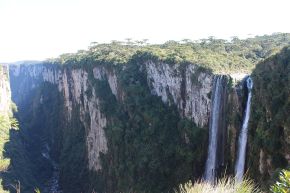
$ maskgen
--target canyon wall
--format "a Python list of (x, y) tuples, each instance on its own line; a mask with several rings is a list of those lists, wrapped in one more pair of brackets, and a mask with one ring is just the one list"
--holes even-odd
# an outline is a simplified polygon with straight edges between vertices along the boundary
[[(179, 118), (173, 129), (180, 136), (176, 136), (188, 153), (192, 152), (196, 153), (198, 162), (191, 160), (190, 164), (194, 171), (188, 171), (183, 180), (187, 180), (202, 176), (207, 151), (208, 127), (211, 108), (211, 104), (213, 81), (216, 75), (207, 70), (201, 68), (197, 65), (189, 64), (184, 65), (170, 64), (160, 62), (146, 61), (143, 65), (131, 66), (126, 66), (121, 69), (117, 67), (108, 67), (104, 65), (95, 65), (89, 68), (85, 68), (45, 64), (31, 65), (27, 64), (10, 66), (10, 76), (13, 98), (17, 105), (21, 106), (30, 98), (37, 97), (32, 108), (37, 108), (37, 104), (49, 105), (43, 91), (50, 88), (52, 92), (59, 91), (59, 110), (63, 119), (57, 121), (61, 123), (58, 129), (59, 135), (54, 138), (59, 138), (59, 142), (51, 138), (52, 143), (63, 144), (58, 146), (50, 145), (56, 149), (64, 149), (64, 153), (58, 152), (55, 158), (61, 162), (62, 156), (72, 154), (74, 142), (68, 140), (70, 132), (78, 132), (83, 134), (74, 134), (76, 138), (83, 135), (84, 145), (83, 153), (86, 157), (82, 158), (88, 173), (95, 173), (99, 183), (103, 183), (107, 186), (117, 186), (108, 183), (116, 183), (120, 180), (112, 180), (111, 172), (105, 162), (114, 162), (114, 152), (118, 150), (114, 141), (107, 135), (111, 135), (109, 129), (121, 121), (120, 115), (115, 115), (120, 111), (129, 120), (135, 116), (133, 111), (129, 109), (128, 102), (130, 98), (137, 98), (137, 95), (131, 95), (129, 89), (141, 84), (142, 88), (148, 89), (150, 95), (157, 100), (161, 99), (167, 112), (177, 110)], [(242, 109), (227, 106), (227, 98), (232, 99), (239, 88), (229, 84), (230, 80), (238, 82), (244, 77), (231, 76), (227, 75), (222, 87), (226, 89), (223, 95), (223, 112), (219, 124), (223, 128), (218, 132), (221, 139), (219, 142), (218, 155), (219, 173), (223, 172), (224, 166), (233, 164), (235, 155), (236, 135), (232, 135), (227, 142), (229, 131), (236, 133), (236, 127), (226, 121), (226, 112), (238, 113)], [(115, 108), (111, 114), (104, 109), (104, 103), (112, 97), (119, 109)], [(236, 97), (236, 100), (231, 100), (234, 106), (241, 106), (242, 97)], [(185, 119), (192, 128), (186, 129), (186, 125), (179, 131), (178, 126), (183, 123)], [(60, 179), (64, 181), (70, 181), (64, 171)], [(101, 187), (99, 191), (116, 191)], [(147, 123), (145, 114), (144, 121), (150, 129), (152, 123)], [(46, 87), (42, 88), (47, 83), (54, 88)], [(200, 142), (195, 139), (200, 133)], [(66, 166), (61, 166), (61, 170), (66, 171)], [(126, 85), (121, 80), (125, 80), (130, 82)], [(128, 79), (128, 74), (132, 76), (137, 75)], [(101, 182), (105, 178), (108, 182)], [(75, 191), (68, 188), (67, 191)], [(84, 191), (84, 188), (77, 191)], [(121, 127), (131, 127), (125, 125)], [(132, 72), (133, 67), (136, 71)]]
[(11, 114), (11, 94), (9, 78), (9, 71), (8, 66), (3, 65), (0, 65), (0, 114), (6, 114), (8, 115), (9, 111)]
[[(41, 65), (27, 65), (10, 66), (10, 70), (14, 101), (19, 105), (31, 91), (33, 89), (39, 86), (44, 82), (47, 82), (57, 86), (59, 92), (63, 94), (67, 121), (70, 121), (73, 107), (79, 108), (81, 119), (87, 130), (87, 143), (89, 162), (89, 167), (95, 170), (102, 169), (98, 158), (99, 152), (107, 153), (107, 144), (104, 131), (104, 127), (106, 127), (106, 118), (100, 109), (99, 100), (92, 85), (94, 80), (88, 80), (88, 71), (81, 69), (72, 69), (60, 68), (53, 66)], [(183, 116), (191, 120), (198, 126), (205, 127), (208, 123), (211, 103), (210, 96), (212, 85), (213, 74), (198, 71), (198, 66), (194, 65), (187, 65), (185, 69), (181, 69), (179, 65), (171, 65), (163, 63), (146, 62), (146, 66), (147, 80), (152, 94), (161, 97), (162, 101), (171, 105), (176, 105), (181, 116)], [(108, 81), (112, 93), (117, 97), (121, 89), (118, 86), (117, 74), (113, 71), (100, 66), (93, 68), (93, 78), (96, 80), (104, 80)], [(90, 119), (89, 123), (84, 119), (87, 113)], [(90, 88), (92, 89), (90, 97), (86, 94)]]
[(289, 138), (290, 130), (290, 120), (289, 116), (290, 112), (290, 80), (289, 76), (290, 72), (290, 51), (289, 46), (286, 47), (278, 54), (269, 58), (257, 65), (252, 74), (254, 84), (253, 91), (253, 102), (251, 113), (252, 113), (249, 125), (248, 149), (249, 149), (247, 157), (248, 161), (249, 173), (259, 182), (265, 186), (265, 184), (272, 184), (282, 168), (289, 168), (290, 162), (290, 142)]

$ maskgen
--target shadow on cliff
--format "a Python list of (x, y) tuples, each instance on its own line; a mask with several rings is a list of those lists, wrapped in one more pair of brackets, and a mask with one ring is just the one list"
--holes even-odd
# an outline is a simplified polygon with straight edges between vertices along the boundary
[(8, 192), (12, 193), (16, 192), (15, 187), (20, 184), (21, 193), (30, 193), (34, 192), (35, 188), (39, 188), (42, 193), (49, 192), (49, 188), (51, 184), (51, 177), (53, 176), (55, 160), (60, 146), (54, 147), (60, 136), (56, 130), (60, 124), (59, 105), (57, 87), (45, 83), (39, 86), (37, 80), (33, 82), (31, 79), (26, 79), (23, 77), (16, 79), (10, 76), (12, 99), (16, 104), (19, 110), (14, 115), (18, 120), (20, 127), (18, 130), (12, 129), (6, 131), (5, 136), (3, 151), (4, 158), (10, 161), (9, 165), (5, 172), (0, 173), (0, 177), (2, 178), (1, 184)]
[(252, 110), (252, 118), (250, 121), (250, 127), (248, 141), (249, 146), (248, 157), (248, 164), (251, 169), (249, 174), (258, 182), (268, 188), (267, 186), (275, 181), (275, 176), (278, 176), (280, 169), (289, 167), (289, 160), (287, 160), (287, 156), (289, 153), (289, 144), (287, 141), (287, 136), (289, 139), (290, 127), (290, 121), (289, 117), (290, 111), (290, 99), (289, 97), (290, 91), (289, 87), (290, 83), (290, 47), (288, 46), (275, 55), (265, 60), (257, 65), (252, 74), (254, 85), (253, 89)]
[[(3, 154), (6, 159), (10, 159), (10, 163), (7, 170), (1, 173), (2, 181), (2, 187), (7, 190), (11, 193), (17, 192), (17, 189), (20, 189), (21, 193), (30, 193), (34, 192), (35, 188), (42, 188), (47, 180), (51, 174), (52, 168), (49, 162), (41, 156), (36, 156), (35, 153), (40, 151), (34, 151), (32, 146), (25, 143), (24, 136), (20, 130), (10, 129), (9, 132), (9, 140), (5, 143), (4, 147)], [(35, 149), (39, 149), (36, 145)]]

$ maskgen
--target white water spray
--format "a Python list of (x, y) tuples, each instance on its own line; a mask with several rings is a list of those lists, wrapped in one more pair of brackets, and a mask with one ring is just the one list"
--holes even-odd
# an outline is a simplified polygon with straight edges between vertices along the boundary
[(252, 77), (248, 77), (246, 81), (248, 90), (248, 96), (247, 103), (246, 107), (245, 114), (241, 131), (239, 137), (239, 145), (238, 154), (235, 171), (237, 181), (242, 181), (244, 172), (245, 164), (246, 150), (247, 138), (248, 128), (248, 124), (250, 116), (250, 110), (252, 93), (251, 92), (253, 86), (253, 82), (251, 78)]
[(215, 179), (216, 174), (217, 160), (217, 148), (218, 134), (218, 130), (220, 111), (220, 107), (222, 91), (222, 76), (218, 76), (215, 81), (213, 97), (212, 98), (212, 108), (210, 120), (209, 135), (209, 140), (208, 155), (206, 163), (206, 167), (204, 175), (204, 179), (209, 182), (213, 183)]

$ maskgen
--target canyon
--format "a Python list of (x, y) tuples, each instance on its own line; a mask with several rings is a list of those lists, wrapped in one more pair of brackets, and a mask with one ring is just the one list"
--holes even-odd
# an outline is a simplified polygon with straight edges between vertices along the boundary
[[(9, 184), (21, 181), (23, 192), (32, 192), (37, 187), (43, 192), (69, 193), (92, 192), (171, 192), (181, 184), (202, 179), (212, 183), (225, 174), (236, 175), (240, 181), (244, 172), (249, 171), (249, 176), (260, 183), (259, 179), (270, 179), (275, 170), (289, 165), (288, 117), (280, 117), (275, 126), (280, 132), (275, 138), (281, 150), (274, 152), (266, 143), (263, 134), (266, 130), (262, 124), (265, 118), (270, 125), (275, 118), (270, 107), (262, 109), (261, 92), (264, 96), (264, 70), (269, 68), (280, 73), (280, 60), (287, 62), (289, 49), (284, 48), (282, 59), (273, 57), (260, 64), (251, 73), (239, 72), (216, 72), (196, 63), (186, 62), (180, 63), (157, 59), (136, 54), (123, 65), (115, 65), (109, 62), (84, 63), (78, 62), (68, 65), (57, 62), (46, 61), (35, 64), (25, 63), (3, 67), (6, 79), (1, 78), (0, 111), (10, 111), (10, 98), (19, 107), (15, 114), (20, 126), (15, 139), (11, 138), (9, 143), (20, 143), (23, 149), (25, 172), (12, 169), (9, 175), (3, 175), (2, 185), (13, 192)], [(21, 168), (15, 154), (9, 154), (11, 168)], [(290, 86), (285, 83), (282, 90), (288, 92)], [(283, 113), (290, 111), (286, 102)], [(272, 163), (278, 157), (281, 162)], [(290, 76), (283, 73), (283, 77)]]
[[(124, 103), (126, 95), (117, 79), (118, 75), (114, 69), (110, 69), (100, 66), (94, 67), (90, 72), (80, 68), (72, 69), (61, 68), (40, 64), (35, 65), (25, 64), (24, 65), (10, 66), (10, 79), (13, 99), (19, 108), (19, 117), (22, 113), (26, 113), (27, 101), (32, 99), (34, 108), (42, 108), (38, 106), (47, 105), (45, 101), (50, 100), (41, 92), (37, 94), (36, 90), (49, 83), (49, 87), (54, 87), (47, 92), (58, 92), (62, 107), (63, 125), (61, 129), (70, 129), (69, 125), (73, 125), (77, 116), (85, 132), (84, 139), (85, 151), (88, 171), (99, 173), (103, 170), (102, 166), (101, 155), (108, 153), (108, 140), (105, 133), (106, 128), (110, 119), (109, 115), (102, 111), (102, 99), (98, 95), (96, 89), (93, 85), (99, 81), (104, 82), (108, 85), (110, 94), (116, 99), (117, 103)], [(188, 120), (204, 131), (206, 131), (209, 124), (216, 128), (215, 134), (211, 135), (217, 139), (214, 145), (210, 146), (213, 155), (216, 157), (212, 167), (216, 174), (219, 175), (225, 171), (228, 150), (233, 148), (231, 145), (237, 146), (237, 144), (229, 144), (227, 140), (229, 132), (227, 128), (226, 117), (227, 99), (236, 92), (235, 87), (229, 88), (229, 79), (234, 79), (229, 75), (215, 75), (210, 73), (197, 71), (198, 66), (189, 63), (183, 70), (177, 65), (171, 65), (164, 63), (157, 64), (151, 61), (145, 62), (145, 67), (141, 73), (147, 74), (146, 83), (151, 95), (155, 98), (160, 98), (165, 105), (176, 107), (179, 116)], [(48, 134), (44, 140), (49, 149), (55, 147), (53, 134)], [(215, 113), (221, 117), (215, 118), (211, 116), (212, 108), (221, 108)], [(220, 95), (218, 104), (213, 104), (211, 99), (214, 99), (216, 94)], [(234, 81), (239, 82), (237, 88), (244, 84), (244, 77), (240, 75), (243, 79)], [(184, 133), (184, 143), (190, 143), (186, 133)], [(219, 79), (217, 88), (221, 88), (225, 91), (216, 90), (215, 81)], [(52, 149), (50, 152), (52, 157), (56, 157), (61, 155), (54, 154)], [(204, 150), (202, 155), (205, 159), (206, 150)], [(238, 101), (239, 104), (233, 104), (237, 106), (241, 106), (241, 101)], [(215, 181), (213, 175), (209, 181)], [(34, 112), (32, 116), (39, 117)], [(236, 152), (230, 152), (235, 157)], [(192, 76), (197, 76), (194, 81)], [(73, 143), (69, 145), (73, 148)], [(199, 173), (203, 174), (203, 169)], [(38, 137), (43, 138), (40, 134)], [(211, 92), (213, 96), (210, 97)]]

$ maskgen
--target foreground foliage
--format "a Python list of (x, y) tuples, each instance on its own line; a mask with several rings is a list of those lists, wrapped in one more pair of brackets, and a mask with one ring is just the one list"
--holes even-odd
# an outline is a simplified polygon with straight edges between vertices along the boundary
[(179, 189), (180, 190), (175, 192), (177, 193), (179, 192), (184, 193), (260, 193), (260, 191), (256, 187), (253, 182), (249, 180), (245, 180), (241, 182), (236, 182), (234, 178), (229, 177), (225, 177), (219, 180), (218, 180), (217, 184), (213, 185), (203, 181), (200, 181), (193, 184), (190, 182), (184, 185), (180, 185)]
[(274, 193), (289, 193), (290, 191), (290, 170), (282, 170), (280, 173), (279, 180), (272, 186), (271, 187), (271, 191)]

